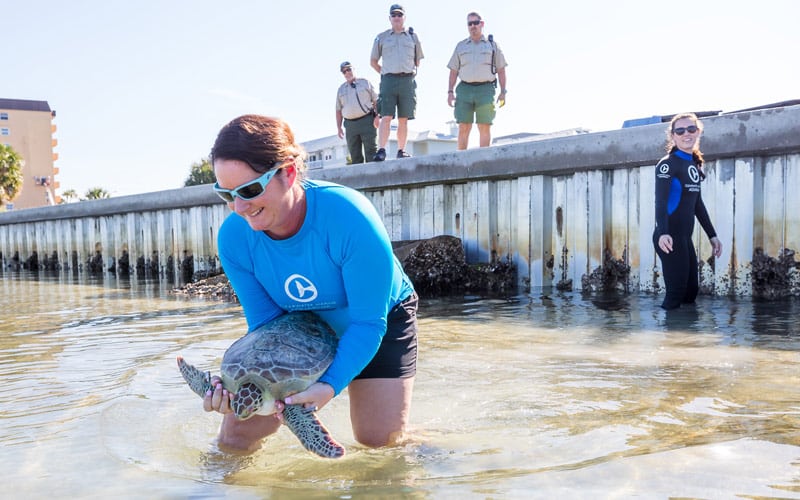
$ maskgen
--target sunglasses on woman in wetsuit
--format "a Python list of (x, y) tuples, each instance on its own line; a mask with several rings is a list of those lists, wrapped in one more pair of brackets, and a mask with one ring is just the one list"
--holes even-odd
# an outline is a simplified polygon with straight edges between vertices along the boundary
[(227, 189), (220, 187), (218, 182), (214, 184), (213, 188), (217, 195), (227, 203), (233, 203), (236, 197), (246, 200), (251, 200), (263, 194), (266, 186), (277, 172), (281, 169), (284, 162), (276, 162), (271, 169), (259, 177), (253, 180), (239, 186), (233, 189)]
[(699, 130), (697, 126), (693, 125), (691, 125), (687, 127), (681, 127), (675, 128), (671, 131), (679, 136), (683, 135), (687, 132), (692, 134), (697, 132)]

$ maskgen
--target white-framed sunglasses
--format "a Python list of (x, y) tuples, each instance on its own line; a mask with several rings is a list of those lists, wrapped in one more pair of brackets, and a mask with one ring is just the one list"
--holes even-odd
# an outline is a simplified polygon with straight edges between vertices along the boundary
[(227, 203), (233, 203), (236, 197), (246, 200), (251, 200), (263, 194), (266, 186), (277, 172), (283, 168), (284, 162), (276, 162), (271, 169), (266, 172), (259, 177), (253, 180), (232, 189), (222, 188), (218, 182), (214, 184), (213, 188), (217, 195)]

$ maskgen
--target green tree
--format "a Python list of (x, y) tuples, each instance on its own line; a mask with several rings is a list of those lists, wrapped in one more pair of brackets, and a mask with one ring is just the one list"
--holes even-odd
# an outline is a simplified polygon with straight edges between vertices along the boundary
[(68, 203), (73, 201), (74, 200), (79, 200), (79, 196), (75, 190), (74, 189), (71, 189), (64, 191), (61, 195), (62, 200), (61, 203)]
[(95, 187), (88, 189), (84, 196), (84, 199), (89, 200), (106, 199), (111, 197), (109, 192), (102, 188), (98, 187)]
[(192, 164), (190, 174), (184, 183), (184, 187), (197, 185), (208, 184), (216, 182), (216, 179), (213, 171), (213, 167), (208, 158), (204, 158), (200, 162)]
[(23, 172), (22, 174), (23, 161), (19, 154), (9, 146), (0, 143), (0, 202), (4, 203), (12, 201), (18, 195), (21, 190), (23, 182)]

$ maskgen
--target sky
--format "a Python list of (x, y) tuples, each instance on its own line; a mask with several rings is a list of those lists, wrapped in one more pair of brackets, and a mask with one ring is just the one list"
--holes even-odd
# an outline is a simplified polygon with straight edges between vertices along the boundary
[[(372, 0), (327, 1), (185, 0), (123, 2), (110, 0), (0, 0), (0, 97), (46, 101), (55, 112), (60, 192), (73, 188), (80, 195), (97, 186), (116, 196), (181, 188), (193, 165), (206, 157), (220, 128), (238, 115), (253, 113), (282, 117), (291, 125), (299, 142), (335, 135), (335, 95), (343, 79), (338, 65), (346, 59), (354, 65), (357, 76), (379, 83), (379, 76), (368, 64), (374, 36), (389, 28), (389, 3)], [(447, 106), (448, 61), (457, 42), (467, 37), (466, 14), (474, 9), (483, 15), (486, 35), (491, 32), (508, 59), (506, 107), (499, 109), (492, 129), (494, 137), (523, 132), (545, 133), (580, 127), (596, 132), (620, 128), (626, 119), (693, 111), (733, 111), (759, 105), (800, 98), (800, 67), (798, 63), (800, 0), (699, 0), (680, 2), (569, 0), (542, 2), (530, 0), (405, 0), (406, 25), (414, 28), (426, 53), (417, 75), (417, 119), (409, 123), (412, 130), (447, 132), (453, 109)], [(477, 129), (473, 129), (470, 145), (477, 145)]]

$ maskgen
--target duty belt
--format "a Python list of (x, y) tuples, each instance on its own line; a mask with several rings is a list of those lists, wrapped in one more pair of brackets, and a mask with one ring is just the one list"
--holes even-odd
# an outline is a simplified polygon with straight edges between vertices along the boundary
[(494, 84), (495, 81), (474, 82), (469, 82), (461, 80), (463, 81), (461, 83), (472, 86), (477, 86), (489, 84)]
[(387, 73), (386, 76), (394, 76), (405, 77), (414, 76), (414, 73)]
[(360, 120), (368, 116), (372, 115), (372, 111), (369, 112), (359, 117), (355, 118), (345, 118), (346, 120), (351, 121), (355, 121)]

